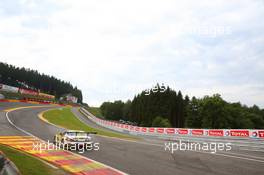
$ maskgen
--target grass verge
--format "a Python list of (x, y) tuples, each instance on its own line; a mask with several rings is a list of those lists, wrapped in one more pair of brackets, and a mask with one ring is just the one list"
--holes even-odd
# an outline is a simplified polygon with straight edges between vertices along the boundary
[(38, 159), (28, 154), (27, 154), (15, 149), (8, 146), (2, 145), (0, 143), (0, 150), (15, 164), (20, 171), (22, 175), (37, 175), (35, 174), (42, 175), (64, 175), (67, 173), (62, 170), (58, 169), (55, 169), (49, 166)]
[(90, 113), (91, 113), (97, 117), (103, 119), (104, 119), (104, 116), (103, 116), (101, 111), (99, 107), (89, 107), (88, 109)]
[(59, 109), (54, 109), (44, 112), (43, 117), (45, 119), (54, 124), (71, 130), (75, 130), (92, 131), (96, 132), (100, 135), (106, 136), (113, 137), (128, 139), (132, 139), (134, 140), (138, 138), (136, 138), (128, 135), (120, 134), (118, 133), (105, 130), (91, 127), (87, 125), (82, 122), (71, 112), (71, 108), (61, 108)]

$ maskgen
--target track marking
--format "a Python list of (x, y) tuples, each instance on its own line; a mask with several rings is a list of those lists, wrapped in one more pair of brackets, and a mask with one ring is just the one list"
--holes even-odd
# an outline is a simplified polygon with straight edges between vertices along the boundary
[[(3, 111), (8, 112), (10, 112), (21, 109), (36, 108), (40, 108), (53, 106), (51, 105), (43, 105), (41, 106), (25, 106), (13, 108), (6, 109)], [(52, 105), (54, 106), (55, 107), (59, 105)]]
[[(32, 108), (32, 106), (28, 106), (30, 107), (24, 107), (12, 108), (4, 111), (6, 111), (6, 118), (11, 125), (14, 126), (14, 127), (27, 135), (29, 135), (42, 141), (45, 142), (45, 141), (32, 134), (29, 132), (28, 132), (17, 126), (11, 121), (8, 115), (10, 111), (11, 112), (17, 110), (29, 108)], [(98, 163), (97, 164), (110, 169), (111, 170), (123, 175), (127, 175), (127, 173), (125, 173), (110, 166), (104, 164), (95, 160), (85, 157), (76, 153), (75, 153), (68, 151), (66, 151), (72, 153), (73, 155), (81, 157), (89, 161), (93, 161), (94, 163)], [(50, 107), (48, 106), (33, 106), (33, 108), (40, 107), (38, 108), (43, 107)], [(48, 162), (45, 163), (49, 164)]]

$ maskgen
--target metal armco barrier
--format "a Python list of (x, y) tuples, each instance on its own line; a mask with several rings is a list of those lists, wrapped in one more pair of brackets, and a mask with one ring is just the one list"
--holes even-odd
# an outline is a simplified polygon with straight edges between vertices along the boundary
[(128, 133), (134, 135), (140, 135), (161, 136), (165, 135), (168, 136), (178, 135), (187, 136), (195, 136), (200, 137), (198, 136), (215, 137), (238, 138), (249, 138), (264, 139), (264, 130), (250, 129), (201, 129), (173, 128), (169, 128), (141, 127), (123, 124), (116, 122), (109, 121), (100, 119), (96, 117), (89, 112), (85, 109), (80, 107), (80, 111), (85, 115), (91, 120), (97, 124), (103, 127), (120, 132)]

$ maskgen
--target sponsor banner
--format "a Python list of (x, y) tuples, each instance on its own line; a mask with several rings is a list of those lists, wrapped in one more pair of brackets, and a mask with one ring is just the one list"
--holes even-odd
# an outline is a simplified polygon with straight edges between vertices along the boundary
[(152, 133), (155, 132), (155, 128), (148, 128), (148, 132)]
[(164, 128), (158, 128), (156, 129), (157, 133), (164, 133)]
[(264, 130), (260, 130), (262, 131), (258, 131), (258, 134), (260, 138), (264, 138)]
[(224, 131), (222, 130), (209, 130), (208, 133), (209, 136), (224, 136)]
[(166, 133), (169, 134), (175, 134), (175, 128), (166, 128)]
[(38, 94), (38, 92), (31, 90), (19, 88), (19, 92), (22, 94), (34, 95), (37, 96)]
[(140, 127), (135, 127), (135, 131), (137, 132), (140, 131)]
[(188, 129), (178, 129), (178, 133), (183, 135), (187, 135), (188, 133)]
[(204, 130), (200, 129), (195, 129), (191, 130), (192, 135), (204, 135)]
[(147, 130), (147, 128), (146, 127), (142, 127), (141, 130), (142, 132), (146, 132)]
[(230, 130), (230, 136), (239, 137), (249, 137), (249, 130)]
[(7, 86), (9, 85), (0, 84), (0, 90), (3, 91), (7, 92), (18, 93), (18, 89), (19, 90), (17, 87)]

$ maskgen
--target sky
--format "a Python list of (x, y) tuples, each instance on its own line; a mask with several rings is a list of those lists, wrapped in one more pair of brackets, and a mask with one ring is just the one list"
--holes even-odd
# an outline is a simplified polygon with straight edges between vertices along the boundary
[(108, 101), (133, 99), (134, 95), (145, 89), (153, 87), (157, 83), (163, 83), (176, 90), (181, 90), (184, 95), (201, 97), (218, 93), (226, 100), (230, 102), (239, 102), (250, 106), (254, 104), (264, 108), (264, 0), (187, 0), (183, 1), (177, 0), (88, 0), (0, 0), (0, 61), (20, 67), (27, 67), (72, 83), (82, 90), (85, 102), (92, 106), (99, 106), (103, 101)]

